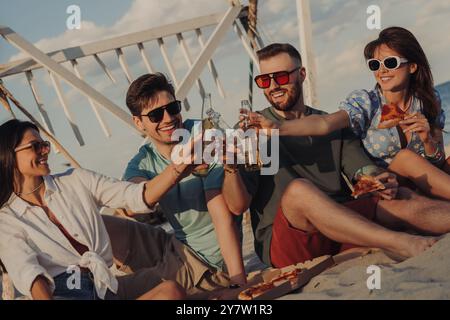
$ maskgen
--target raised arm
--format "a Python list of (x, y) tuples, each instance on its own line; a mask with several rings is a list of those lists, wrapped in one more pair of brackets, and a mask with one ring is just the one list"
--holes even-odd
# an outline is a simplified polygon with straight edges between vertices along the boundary
[(192, 171), (194, 167), (191, 165), (181, 164), (179, 165), (171, 164), (161, 173), (150, 180), (147, 178), (141, 176), (137, 176), (133, 177), (128, 180), (135, 183), (146, 181), (143, 196), (146, 203), (149, 208), (153, 208), (166, 193), (175, 185), (181, 180), (185, 177), (189, 175)]
[(331, 114), (318, 115), (316, 114), (293, 120), (287, 120), (282, 123), (279, 128), (279, 134), (282, 136), (321, 136), (326, 135), (334, 131), (345, 128), (349, 126), (349, 121), (348, 114), (344, 111), (341, 110)]
[(254, 112), (248, 112), (249, 124), (258, 126), (264, 129), (278, 129), (281, 136), (319, 136), (326, 135), (334, 131), (348, 127), (350, 126), (348, 114), (345, 111), (341, 110), (334, 113), (320, 115), (316, 114), (297, 119), (284, 121), (280, 124), (270, 120), (258, 113)]

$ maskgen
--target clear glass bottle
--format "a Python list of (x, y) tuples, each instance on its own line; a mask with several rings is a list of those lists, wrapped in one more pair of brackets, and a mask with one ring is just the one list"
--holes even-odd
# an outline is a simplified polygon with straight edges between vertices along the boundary
[[(224, 131), (227, 126), (223, 120), (220, 113), (215, 111), (212, 106), (211, 94), (206, 92), (203, 99), (202, 108), (202, 134), (204, 134), (205, 130), (210, 129), (219, 129)], [(208, 176), (209, 169), (205, 168), (203, 169), (195, 170), (191, 173), (196, 176), (203, 177)], [(208, 143), (203, 140), (202, 150), (203, 152)]]
[[(250, 138), (246, 138), (244, 150), (245, 163), (244, 168), (245, 170), (250, 172), (253, 171), (259, 171), (262, 166), (262, 162), (260, 158), (259, 149), (259, 139), (258, 135), (259, 131), (259, 126), (249, 124), (248, 117), (246, 114), (243, 121), (244, 125), (243, 130), (245, 131), (250, 129), (254, 129), (256, 134), (254, 138), (256, 141), (256, 158), (253, 157), (252, 147), (255, 145), (251, 143)], [(251, 111), (250, 104), (248, 100), (241, 100), (241, 109), (247, 110), (247, 112)]]

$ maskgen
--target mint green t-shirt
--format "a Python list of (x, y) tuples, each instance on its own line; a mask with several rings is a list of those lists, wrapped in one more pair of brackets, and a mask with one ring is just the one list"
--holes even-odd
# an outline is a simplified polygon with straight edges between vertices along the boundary
[[(159, 203), (165, 215), (175, 232), (176, 238), (190, 247), (206, 262), (211, 265), (220, 269), (224, 269), (224, 263), (217, 240), (212, 220), (208, 211), (205, 195), (205, 191), (212, 190), (222, 189), (224, 174), (222, 165), (212, 163), (209, 167), (209, 173), (206, 177), (202, 178), (190, 175), (182, 180), (168, 191), (160, 200)], [(138, 154), (131, 159), (127, 166), (124, 176), (124, 180), (128, 180), (134, 177), (142, 177), (150, 180), (161, 173), (171, 162), (160, 154), (151, 142), (140, 148)], [(194, 122), (193, 120), (186, 120), (183, 127), (191, 131)]]

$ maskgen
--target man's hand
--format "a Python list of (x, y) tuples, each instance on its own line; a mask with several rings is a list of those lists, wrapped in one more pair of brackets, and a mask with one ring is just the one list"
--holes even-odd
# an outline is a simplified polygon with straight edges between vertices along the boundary
[(377, 179), (385, 186), (385, 190), (376, 191), (376, 195), (377, 193), (382, 199), (387, 200), (391, 200), (396, 198), (398, 190), (398, 186), (399, 186), (396, 175), (390, 172), (384, 172), (380, 174), (375, 176), (373, 176)]
[(240, 109), (241, 114), (239, 118), (239, 125), (241, 129), (245, 129), (245, 126), (253, 126), (264, 129), (279, 129), (279, 125), (277, 123), (270, 120), (265, 117), (259, 113), (248, 111), (250, 110), (244, 109)]

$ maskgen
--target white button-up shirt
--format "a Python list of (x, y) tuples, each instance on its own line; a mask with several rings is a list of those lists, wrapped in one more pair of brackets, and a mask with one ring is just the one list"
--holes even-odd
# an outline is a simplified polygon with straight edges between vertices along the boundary
[(75, 265), (87, 268), (93, 273), (94, 283), (98, 296), (103, 299), (108, 288), (113, 292), (117, 292), (117, 281), (109, 269), (113, 263), (111, 246), (109, 237), (99, 211), (101, 207), (130, 209), (134, 212), (150, 212), (143, 199), (144, 183), (136, 184), (117, 180), (83, 169), (71, 169), (64, 173), (44, 177), (45, 187), (45, 202), (59, 221), (73, 238), (82, 244), (88, 247), (89, 251), (81, 256), (55, 224), (51, 222), (47, 215), (41, 207), (32, 205), (13, 194), (8, 201), (0, 210), (0, 257), (13, 281), (16, 288), (23, 294), (31, 297), (31, 286), (36, 277), (40, 275), (47, 277), (54, 291), (54, 284), (53, 277), (66, 272), (68, 267)]

